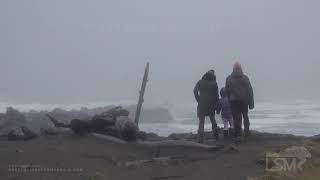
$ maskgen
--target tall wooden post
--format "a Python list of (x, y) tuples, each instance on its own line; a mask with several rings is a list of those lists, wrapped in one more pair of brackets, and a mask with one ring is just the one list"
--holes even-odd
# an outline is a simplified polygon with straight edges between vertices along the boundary
[(141, 88), (139, 96), (139, 100), (137, 105), (137, 109), (135, 115), (135, 122), (138, 126), (139, 123), (139, 120), (142, 108), (142, 105), (144, 101), (144, 95), (146, 87), (148, 81), (149, 67), (149, 63), (147, 63), (145, 70), (143, 79)]

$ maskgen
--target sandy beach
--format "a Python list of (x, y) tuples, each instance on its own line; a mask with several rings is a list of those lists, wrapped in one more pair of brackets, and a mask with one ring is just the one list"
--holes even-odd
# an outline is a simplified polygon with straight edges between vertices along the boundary
[[(279, 135), (254, 132), (251, 138), (233, 149), (230, 142), (211, 142), (210, 137), (207, 141), (208, 144), (220, 146), (218, 150), (211, 151), (194, 148), (176, 147), (172, 146), (157, 148), (139, 146), (133, 143), (125, 144), (120, 144), (99, 139), (92, 136), (82, 137), (71, 134), (65, 134), (41, 137), (28, 141), (11, 141), (1, 140), (0, 147), (0, 179), (7, 180), (89, 180), (105, 180), (109, 179), (116, 180), (132, 179), (130, 180), (171, 179), (205, 179), (245, 180), (251, 177), (258, 177), (267, 174), (265, 167), (257, 162), (257, 160), (261, 154), (268, 151), (275, 152), (293, 144), (298, 144), (309, 140), (309, 138), (286, 135)], [(151, 161), (141, 165), (126, 165), (126, 163), (138, 160), (150, 160), (153, 158), (163, 158), (166, 157), (176, 157), (169, 161), (162, 163)], [(314, 155), (313, 158), (319, 158)], [(34, 172), (38, 169), (39, 172)]]

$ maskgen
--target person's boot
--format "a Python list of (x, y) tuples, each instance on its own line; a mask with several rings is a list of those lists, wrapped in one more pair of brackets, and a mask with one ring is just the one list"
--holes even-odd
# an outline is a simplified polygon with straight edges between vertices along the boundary
[(224, 139), (227, 139), (229, 136), (229, 131), (228, 130), (224, 130)]
[(241, 142), (241, 136), (242, 134), (240, 129), (240, 131), (236, 130), (234, 130), (234, 143), (236, 144), (240, 144)]
[(236, 136), (235, 139), (235, 144), (241, 144), (241, 136)]
[(244, 137), (246, 138), (250, 137), (251, 133), (250, 134), (250, 130), (244, 130)]
[(203, 144), (204, 142), (204, 132), (202, 131), (198, 131), (198, 143)]
[(213, 131), (216, 142), (217, 141), (219, 140), (219, 132), (218, 128), (214, 130)]
[(233, 138), (235, 134), (234, 132), (234, 128), (229, 128), (229, 136)]

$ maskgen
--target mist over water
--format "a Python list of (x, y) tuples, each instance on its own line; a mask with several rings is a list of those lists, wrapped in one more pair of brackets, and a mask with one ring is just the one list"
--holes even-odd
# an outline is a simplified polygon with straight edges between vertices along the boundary
[(320, 86), (316, 79), (320, 76), (319, 66), (320, 26), (318, 22), (320, 2), (295, 0), (227, 1), (204, 0), (200, 2), (191, 0), (144, 0), (128, 1), (122, 0), (112, 1), (59, 0), (53, 1), (43, 0), (17, 1), (1, 0), (0, 8), (0, 110), (5, 111), (6, 106), (12, 106), (24, 111), (31, 110), (52, 109), (58, 107), (66, 109), (124, 104), (136, 104), (146, 61), (151, 63), (150, 76), (145, 97), (145, 105), (167, 107), (175, 118), (175, 122), (153, 126), (147, 124), (140, 126), (144, 129), (165, 134), (172, 132), (195, 132), (197, 126), (196, 107), (192, 91), (195, 84), (207, 70), (212, 69), (216, 71), (219, 87), (224, 86), (225, 80), (232, 70), (232, 66), (235, 61), (241, 61), (245, 73), (249, 76), (253, 86), (257, 102), (256, 109), (250, 113), (252, 127), (257, 130), (272, 132), (291, 133), (298, 135), (312, 135), (318, 133)]
[[(285, 134), (291, 134), (301, 136), (311, 136), (319, 134), (320, 124), (320, 101), (299, 100), (301, 101), (266, 102), (258, 102), (256, 105), (256, 109), (250, 112), (251, 129), (263, 132), (267, 132)], [(194, 103), (185, 104), (163, 105), (161, 107), (169, 108), (168, 109), (174, 119), (168, 123), (168, 120), (164, 119), (163, 122), (145, 122), (140, 125), (140, 129), (144, 131), (156, 133), (163, 136), (169, 135), (172, 133), (197, 133), (198, 123), (196, 112), (197, 105)], [(66, 110), (78, 110), (84, 107), (91, 108), (102, 107), (110, 105), (120, 105), (125, 106), (130, 105), (134, 105), (135, 101), (120, 101), (118, 102), (100, 102), (84, 104), (73, 104), (69, 105), (49, 104), (0, 104), (0, 112), (5, 112), (6, 107), (12, 106), (18, 109), (18, 110), (26, 112), (32, 110), (40, 111), (43, 110), (51, 111), (55, 108), (62, 108)], [(216, 115), (216, 118), (221, 128), (223, 126), (220, 115)], [(207, 131), (210, 131), (211, 125), (208, 118), (205, 126)], [(148, 104), (144, 107), (149, 108), (160, 107), (160, 106), (150, 106)]]
[(319, 59), (320, 26), (318, 19), (320, 13), (316, 7), (320, 5), (318, 1), (285, 0), (281, 1), (270, 0), (254, 1), (225, 1), (205, 0), (198, 2), (191, 0), (180, 0), (94, 1), (76, 0), (64, 1), (60, 0), (54, 1), (44, 0), (18, 1), (2, 0), (0, 4), (0, 100), (15, 103), (69, 104), (136, 99), (144, 66), (148, 60), (151, 64), (150, 79), (146, 101), (152, 103), (193, 103), (192, 89), (194, 85), (208, 69), (215, 69), (220, 87), (224, 85), (225, 79), (232, 71), (232, 64), (237, 60), (241, 62), (244, 70), (249, 76), (255, 89), (256, 99), (264, 100), (299, 99), (319, 99), (320, 84), (315, 82), (315, 78), (320, 76)]

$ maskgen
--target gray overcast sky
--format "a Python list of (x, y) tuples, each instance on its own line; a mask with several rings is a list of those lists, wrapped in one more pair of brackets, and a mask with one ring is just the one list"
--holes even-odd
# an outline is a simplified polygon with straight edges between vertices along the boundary
[(225, 77), (231, 72), (233, 62), (237, 59), (242, 63), (245, 71), (249, 74), (255, 89), (257, 99), (306, 98), (319, 98), (320, 87), (317, 79), (320, 75), (319, 69), (320, 35), (320, 2), (316, 0), (240, 0), (228, 1), (206, 0), (83, 0), (0, 0), (0, 100), (9, 102), (24, 103), (82, 103), (98, 101), (137, 99), (143, 71), (146, 61), (151, 61), (150, 81), (146, 98), (148, 102), (193, 102), (192, 90), (194, 85), (204, 72), (213, 67), (217, 72), (219, 84), (223, 86)]

